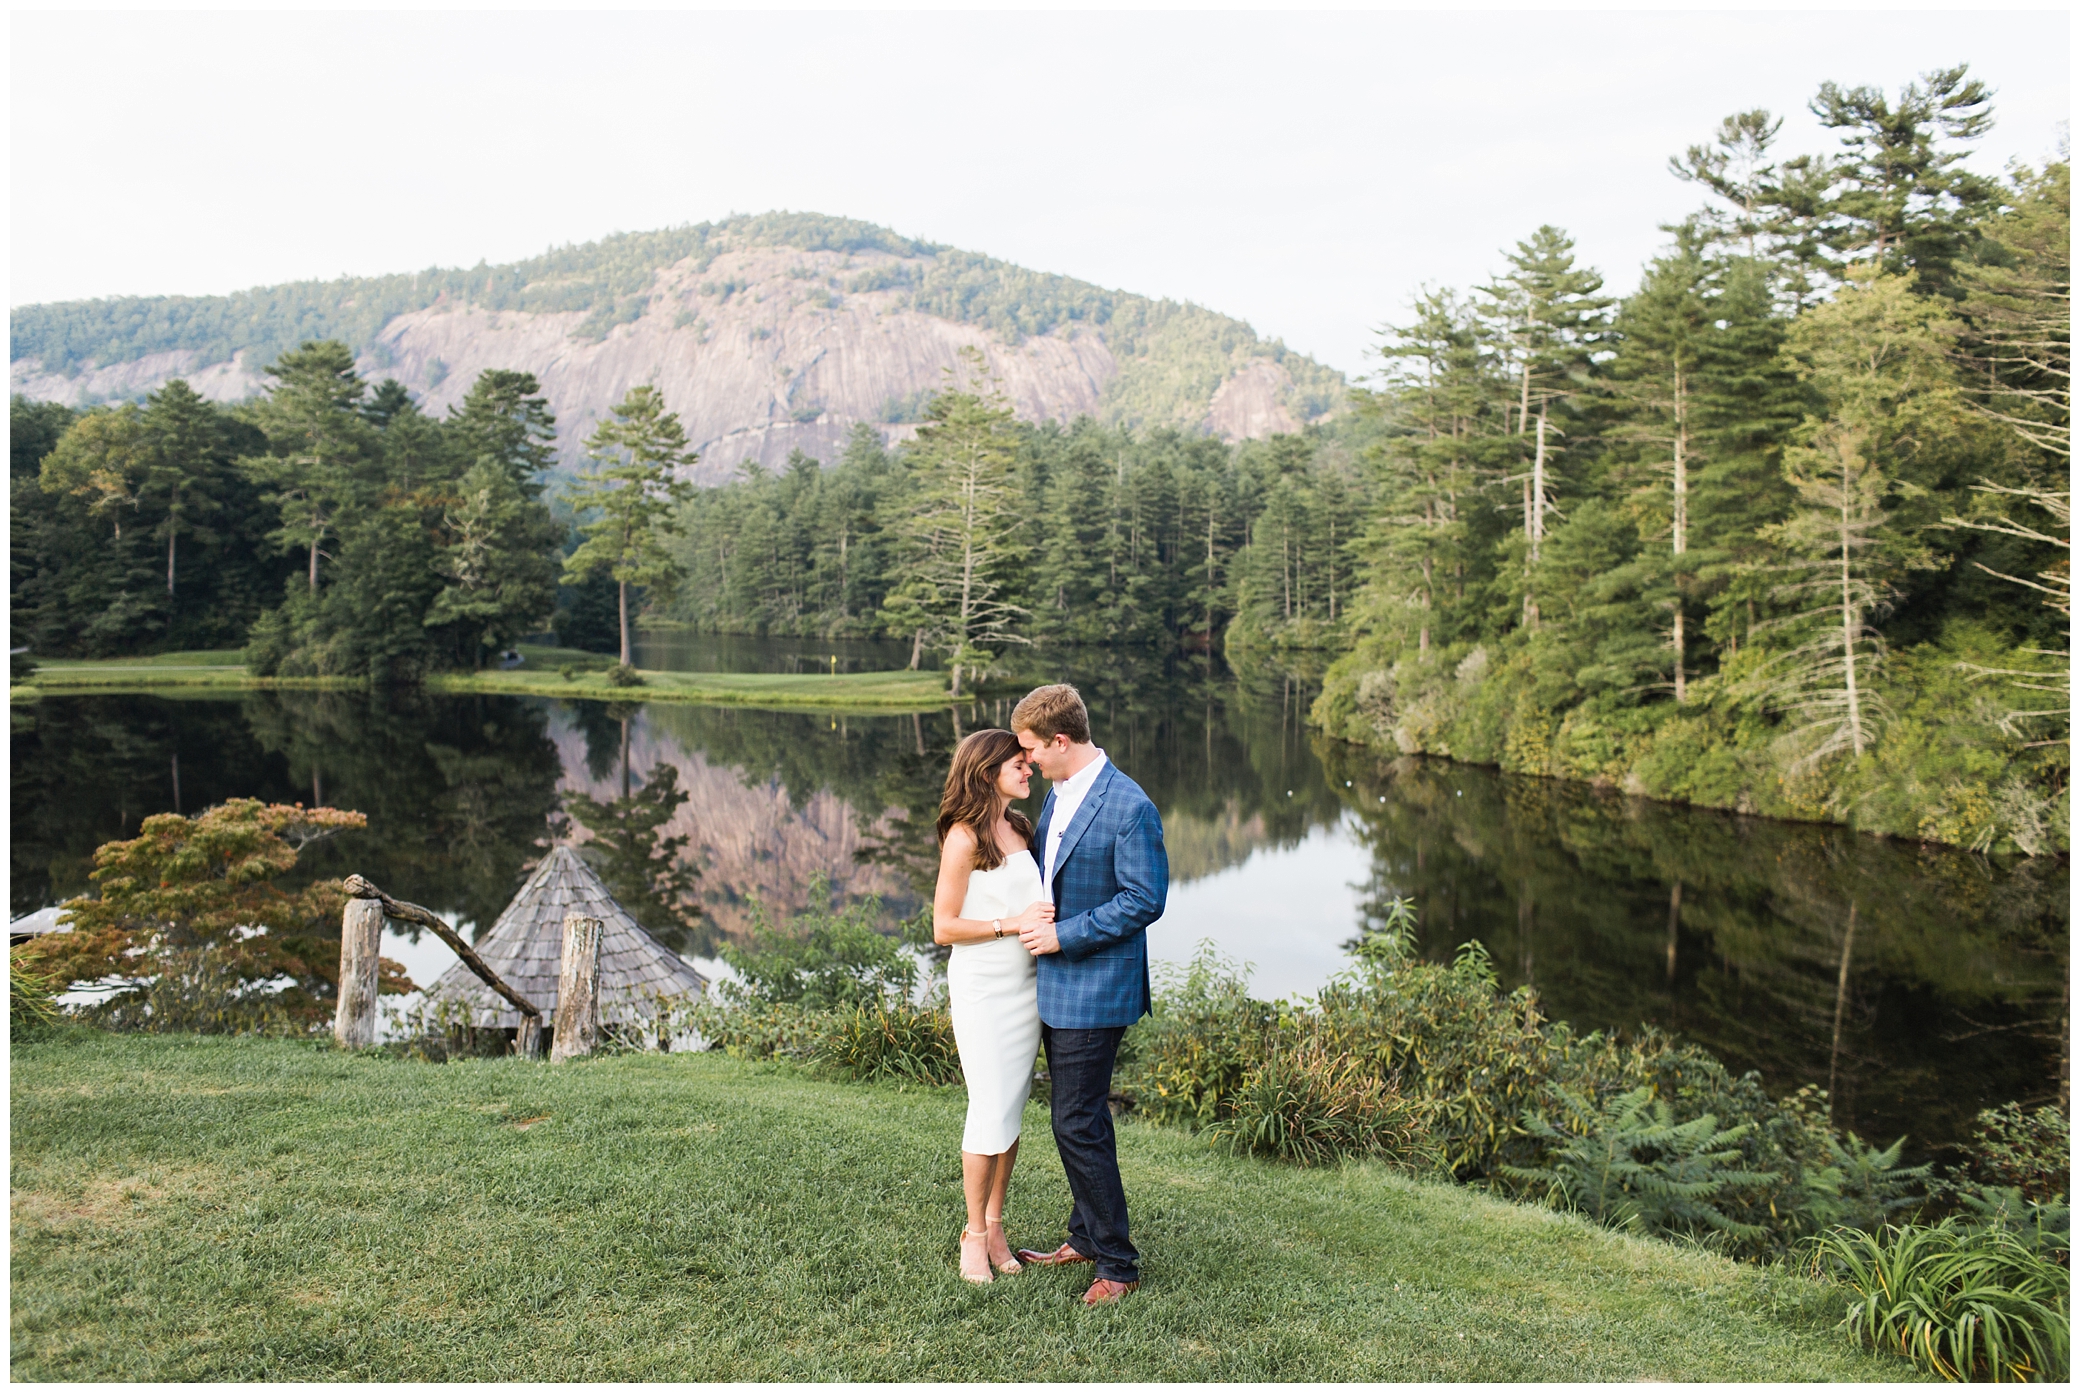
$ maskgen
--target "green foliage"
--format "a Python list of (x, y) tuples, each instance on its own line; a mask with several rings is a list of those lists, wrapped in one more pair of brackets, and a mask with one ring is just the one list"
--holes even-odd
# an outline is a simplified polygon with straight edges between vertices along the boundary
[[(136, 838), (101, 845), (94, 856), (97, 893), (65, 902), (67, 933), (46, 935), (14, 954), (31, 971), (65, 987), (97, 983), (114, 989), (83, 1014), (115, 1028), (213, 1031), (292, 1028), (318, 1020), (329, 1011), (337, 974), (337, 925), (344, 900), (338, 881), (321, 881), (290, 893), (273, 883), (296, 865), (301, 848), (368, 821), (359, 813), (235, 799), (193, 817), (159, 813), (145, 819)], [(393, 991), (403, 985), (393, 963), (385, 975)]]
[(1728, 1191), (1776, 1181), (1774, 1173), (1742, 1170), (1740, 1141), (1746, 1126), (1722, 1129), (1711, 1112), (1677, 1124), (1670, 1104), (1644, 1085), (1596, 1107), (1564, 1088), (1554, 1089), (1550, 1103), (1558, 1121), (1528, 1110), (1521, 1119), (1529, 1138), (1547, 1148), (1543, 1165), (1533, 1168), (1503, 1164), (1501, 1174), (1521, 1184), (1546, 1185), (1550, 1201), (1607, 1225), (1694, 1237), (1723, 1235), (1749, 1241), (1763, 1236), (1763, 1228), (1730, 1218), (1717, 1204)]
[(2068, 1375), (2070, 1274), (1999, 1225), (1973, 1230), (1948, 1219), (1933, 1225), (1888, 1226), (1880, 1233), (1835, 1228), (1815, 1241), (1812, 1260), (1815, 1270), (1832, 1277), (1854, 1294), (1840, 1327), (1860, 1346), (1896, 1352), (1950, 1381), (2062, 1381)]
[(1276, 1052), (1246, 1068), (1221, 1117), (1208, 1131), (1212, 1140), (1234, 1152), (1308, 1165), (1332, 1164), (1349, 1158), (1375, 1159), (1423, 1174), (1439, 1169), (1436, 1147), (1428, 1126), (1428, 1107), (1409, 1099), (1351, 1055), (1335, 1053), (1317, 1036)]
[(1498, 764), (1512, 772), (1604, 782), (1637, 793), (2036, 856), (2065, 846), (2068, 769), (2061, 703), (2026, 691), (2064, 692), (2067, 393), (2068, 172), (2062, 159), (1994, 186), (1959, 162), (1990, 119), (1987, 88), (1958, 68), (1932, 72), (1897, 95), (1823, 84), (1813, 109), (1843, 139), (1840, 156), (1775, 157), (1780, 120), (1763, 111), (1740, 112), (1672, 165), (1721, 202), (1683, 222), (1615, 316), (1558, 229), (1542, 228), (1516, 250), (1483, 315), (1456, 293), (1426, 290), (1382, 344), (1382, 383), (1358, 401), (1378, 509), (1355, 551), (1366, 581), (1350, 605), (1351, 649), (1332, 667), (1313, 717), (1332, 734), (1381, 749)]
[(906, 459), (910, 484), (897, 496), (888, 525), (895, 538), (895, 578), (882, 603), (883, 622), (892, 632), (911, 636), (914, 652), (923, 645), (950, 653), (953, 695), (960, 696), (962, 670), (984, 670), (1005, 645), (1028, 643), (1024, 621), (1031, 612), (1007, 596), (1025, 552), (1019, 524), (1021, 511), (1013, 473), (1015, 442), (1012, 407), (994, 380), (983, 380), (985, 362), (979, 351), (964, 350), (963, 364), (970, 380), (937, 395)]
[(692, 491), (675, 472), (693, 461), (679, 417), (664, 408), (662, 394), (652, 385), (636, 386), (596, 428), (586, 447), (593, 467), (572, 484), (568, 497), (583, 519), (578, 526), (584, 540), (564, 561), (563, 580), (573, 584), (604, 575), (619, 586), (620, 663), (628, 667), (632, 657), (628, 589), (634, 584), (661, 598), (668, 596), (685, 570), (662, 540), (682, 530), (672, 510)]
[(861, 1080), (885, 1079), (936, 1086), (961, 1082), (958, 1051), (949, 1016), (946, 1010), (914, 1005), (906, 1001), (876, 998), (826, 1013), (809, 1054), (810, 1062), (825, 1066), (843, 1076)]
[(29, 1038), (58, 1024), (62, 1018), (62, 1011), (54, 997), (62, 985), (54, 974), (41, 971), (23, 959), (19, 953), (10, 949), (10, 999), (9, 1018), (10, 1036), (14, 1039)]
[(798, 1005), (810, 1010), (846, 1008), (883, 1001), (907, 1002), (916, 986), (917, 962), (900, 940), (875, 928), (883, 914), (878, 897), (867, 897), (842, 908), (833, 905), (827, 876), (812, 881), (809, 907), (784, 928), (771, 923), (761, 902), (753, 905), (753, 922), (743, 945), (723, 945), (721, 954), (740, 980), (718, 985), (719, 998), (743, 1006)]
[(2070, 1190), (2070, 1131), (2064, 1110), (2048, 1105), (2029, 1112), (2013, 1101), (1999, 1108), (1980, 1112), (1972, 1146), (1969, 1178), (1979, 1184), (2014, 1189), (2033, 1202), (2064, 1201)]
[(1462, 1180), (1554, 1202), (1602, 1222), (1662, 1235), (1703, 1238), (1737, 1256), (1776, 1256), (1831, 1224), (1874, 1228), (1927, 1198), (1929, 1167), (1900, 1165), (1904, 1140), (1880, 1150), (1828, 1125), (1824, 1097), (1811, 1089), (1773, 1100), (1753, 1074), (1735, 1077), (1712, 1056), (1648, 1029), (1629, 1042), (1546, 1022), (1528, 988), (1505, 994), (1480, 943), (1464, 944), (1450, 965), (1424, 961), (1414, 953), (1412, 906), (1395, 898), (1352, 949), (1359, 965), (1307, 1001), (1269, 1003), (1249, 998), (1239, 968), (1203, 944), (1188, 967), (1165, 973), (1154, 1014), (1130, 1032), (1121, 1082), (1147, 1116), (1203, 1130), (1225, 1145), (1316, 1165), (1338, 1156), (1376, 1155), (1408, 1167), (1448, 1170)]

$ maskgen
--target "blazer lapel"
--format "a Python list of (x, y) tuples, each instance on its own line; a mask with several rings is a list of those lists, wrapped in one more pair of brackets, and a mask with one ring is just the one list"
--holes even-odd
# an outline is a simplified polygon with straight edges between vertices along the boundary
[[(1055, 878), (1059, 878), (1084, 833), (1093, 821), (1115, 771), (1109, 762), (1085, 797), (1064, 833), (1061, 846), (1055, 862)], [(1050, 808), (1054, 796), (1050, 790)]]
[(1043, 808), (1035, 828), (1033, 849), (1036, 859), (1044, 862), (1045, 846), (1052, 815), (1056, 805), (1056, 796), (1054, 790), (1051, 786), (1043, 804)]

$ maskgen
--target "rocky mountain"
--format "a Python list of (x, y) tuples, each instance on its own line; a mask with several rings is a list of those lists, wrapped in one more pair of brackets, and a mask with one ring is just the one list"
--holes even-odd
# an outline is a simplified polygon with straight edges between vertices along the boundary
[(1109, 423), (1247, 438), (1294, 430), (1337, 409), (1345, 393), (1342, 375), (1257, 335), (1247, 324), (1196, 306), (1149, 299), (910, 239), (873, 225), (813, 215), (766, 214), (646, 234), (624, 234), (506, 266), (291, 284), (218, 297), (142, 297), (24, 306), (11, 316), (12, 390), (32, 398), (81, 404), (135, 398), (178, 376), (217, 401), (240, 400), (260, 390), (273, 356), (309, 337), (345, 339), (370, 378), (397, 377), (436, 413), (456, 402), (487, 367), (535, 372), (557, 415), (567, 463), (576, 460), (593, 425), (631, 386), (654, 381), (682, 418), (701, 458), (695, 477), (718, 482), (750, 460), (774, 466), (795, 450), (830, 459), (858, 421), (901, 440), (964, 347), (980, 349), (1022, 418), (1040, 422), (1089, 415)]

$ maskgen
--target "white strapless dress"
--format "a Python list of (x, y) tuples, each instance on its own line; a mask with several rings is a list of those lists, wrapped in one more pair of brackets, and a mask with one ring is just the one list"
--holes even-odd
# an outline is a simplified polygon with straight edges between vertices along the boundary
[[(1035, 960), (1018, 939), (1008, 935), (1002, 939), (953, 946), (948, 966), (950, 1013), (969, 1097), (961, 1150), (984, 1156), (1005, 1152), (1020, 1136), (1023, 1112), (1030, 1093), (1040, 1037)], [(971, 872), (960, 918), (986, 920), (1011, 917), (1046, 897), (1039, 868), (1031, 852), (1021, 849), (994, 870)]]

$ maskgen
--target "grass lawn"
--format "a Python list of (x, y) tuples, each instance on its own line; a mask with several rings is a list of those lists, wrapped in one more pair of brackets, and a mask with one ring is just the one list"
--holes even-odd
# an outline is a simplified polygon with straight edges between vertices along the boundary
[[(1772, 1315), (1765, 1273), (1367, 1166), (1312, 1172), (1228, 1159), (1180, 1131), (1123, 1123), (1121, 1160), (1145, 1262), (1143, 1289), (1112, 1310), (1079, 1306), (1089, 1268), (1028, 1272), (976, 1289), (956, 1276), (962, 1092), (837, 1084), (715, 1055), (621, 1056), (555, 1066), (506, 1060), (427, 1066), (279, 1041), (74, 1034), (12, 1049), (12, 1375), (27, 1380), (1321, 1379), (1899, 1379), (1913, 1376), (1905, 1362), (1857, 1354), (1813, 1322)], [(1008, 1219), (1014, 1243), (1050, 1247), (1061, 1238), (1068, 1197), (1040, 1107), (1032, 1108)]]
[[(644, 672), (642, 687), (616, 687), (604, 678), (612, 659), (571, 650), (522, 646), (528, 665), (515, 670), (436, 674), (426, 679), (425, 688), (432, 692), (532, 695), (642, 702), (683, 702), (707, 705), (747, 705), (783, 709), (862, 709), (908, 711), (937, 708), (949, 701), (945, 674), (907, 671), (840, 674), (772, 674)], [(107, 660), (42, 660), (27, 682), (12, 684), (11, 701), (32, 701), (44, 693), (165, 691), (170, 689), (353, 688), (366, 685), (357, 678), (255, 678), (247, 673), (238, 649)]]

